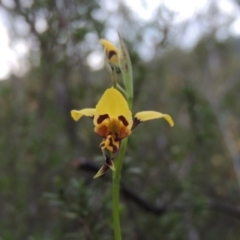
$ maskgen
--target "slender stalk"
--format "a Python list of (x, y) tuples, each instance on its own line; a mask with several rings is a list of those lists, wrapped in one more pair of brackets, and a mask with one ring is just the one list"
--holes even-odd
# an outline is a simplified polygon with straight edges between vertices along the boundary
[(116, 166), (116, 170), (117, 171), (113, 172), (113, 183), (112, 188), (113, 186), (112, 192), (113, 190), (112, 200), (113, 220), (114, 232), (115, 240), (122, 240), (121, 233), (120, 221), (119, 210), (119, 195), (120, 185), (121, 173), (123, 162), (127, 147), (127, 144), (128, 138), (126, 138), (122, 141), (122, 145), (121, 150), (116, 160), (115, 159)]
[[(115, 240), (122, 240), (121, 233), (120, 221), (119, 210), (119, 194), (120, 186), (121, 172), (125, 155), (127, 147), (128, 138), (125, 138), (122, 142), (122, 144), (120, 152), (118, 156), (115, 161), (116, 170), (113, 173), (113, 183), (112, 187), (113, 187), (112, 191), (113, 195), (112, 196), (112, 200), (113, 221)], [(124, 91), (126, 96), (125, 96), (130, 110), (130, 112), (132, 108), (133, 96), (133, 80), (131, 63), (129, 55), (127, 49), (120, 36), (119, 34), (119, 36), (120, 48), (118, 58), (124, 85), (125, 89)], [(114, 71), (114, 76), (116, 81), (116, 74)], [(117, 83), (114, 87), (116, 88)]]
[(113, 83), (113, 87), (116, 88), (117, 88), (117, 78), (116, 71), (114, 70), (112, 70), (111, 77)]

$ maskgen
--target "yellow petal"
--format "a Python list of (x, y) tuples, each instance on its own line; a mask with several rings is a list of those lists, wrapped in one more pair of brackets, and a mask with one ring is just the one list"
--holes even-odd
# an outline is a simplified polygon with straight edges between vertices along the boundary
[(118, 59), (118, 54), (119, 50), (110, 42), (104, 39), (100, 39), (101, 44), (103, 45), (106, 51), (107, 57), (109, 61), (109, 63), (113, 65), (118, 67), (119, 66)]
[(77, 110), (72, 110), (71, 113), (72, 118), (76, 121), (78, 121), (82, 116), (93, 117), (94, 117), (96, 110), (97, 109), (91, 108), (85, 108), (87, 109)]
[(174, 123), (170, 115), (161, 113), (160, 112), (152, 111), (141, 111), (143, 112), (139, 112), (135, 115), (135, 119), (136, 117), (140, 122), (156, 119), (160, 118), (164, 118), (170, 125), (172, 128), (174, 125)]
[(122, 122), (126, 128), (130, 129), (132, 125), (132, 114), (130, 110), (129, 109), (127, 102), (121, 93), (117, 90), (113, 88), (111, 88), (106, 90), (96, 106), (96, 113), (94, 117), (94, 125), (96, 126), (98, 125), (106, 119), (116, 119)]

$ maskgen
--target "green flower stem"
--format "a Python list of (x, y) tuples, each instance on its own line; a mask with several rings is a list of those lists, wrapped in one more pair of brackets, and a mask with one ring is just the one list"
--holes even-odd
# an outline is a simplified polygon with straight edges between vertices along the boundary
[(116, 160), (115, 159), (116, 170), (117, 171), (113, 172), (113, 183), (112, 187), (113, 187), (112, 191), (113, 193), (112, 197), (113, 197), (112, 201), (113, 207), (112, 205), (113, 215), (113, 220), (114, 232), (115, 240), (122, 240), (121, 233), (120, 219), (119, 212), (119, 199), (120, 185), (121, 173), (123, 162), (127, 147), (128, 138), (126, 138), (122, 141), (122, 145), (121, 150)]
[(115, 71), (112, 71), (111, 75), (111, 79), (113, 83), (113, 87), (116, 88), (117, 88), (117, 76)]
[(122, 86), (117, 83), (117, 90), (118, 90), (122, 93), (125, 98), (127, 97), (127, 94), (124, 88), (122, 87), (120, 87)]
[[(115, 161), (115, 167), (116, 169), (114, 173), (113, 171), (113, 192), (112, 190), (113, 195), (112, 198), (113, 206), (112, 212), (113, 210), (113, 221), (115, 240), (122, 240), (121, 233), (120, 221), (119, 210), (119, 198), (120, 186), (121, 172), (125, 155), (127, 148), (127, 146), (128, 138), (124, 138), (126, 139), (123, 139), (121, 149), (119, 154)], [(118, 33), (119, 38), (120, 48), (118, 58), (124, 85), (125, 89), (124, 92), (126, 96), (125, 96), (130, 110), (132, 109), (133, 95), (133, 80), (131, 63), (129, 55), (126, 47), (119, 34)], [(116, 88), (117, 83), (114, 87)], [(115, 72), (115, 76), (116, 78), (116, 74)]]

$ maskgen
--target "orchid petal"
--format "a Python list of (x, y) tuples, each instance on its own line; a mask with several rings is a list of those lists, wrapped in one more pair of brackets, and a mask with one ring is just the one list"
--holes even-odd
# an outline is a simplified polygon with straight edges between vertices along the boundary
[(135, 116), (136, 121), (138, 121), (138, 123), (145, 121), (161, 118), (164, 118), (170, 125), (172, 128), (174, 125), (174, 123), (170, 115), (161, 113), (160, 112), (152, 111), (141, 111), (143, 112), (138, 112)]
[(71, 113), (72, 118), (76, 121), (77, 121), (83, 116), (91, 117), (93, 118), (96, 112), (96, 109), (92, 108), (85, 108), (87, 109), (77, 110), (72, 110)]
[(106, 90), (96, 106), (96, 113), (94, 117), (94, 125), (96, 126), (100, 124), (106, 119), (117, 119), (122, 122), (125, 127), (129, 129), (131, 128), (133, 120), (132, 119), (132, 114), (130, 110), (129, 109), (127, 101), (119, 91), (113, 88), (111, 88)]
[(114, 66), (119, 67), (118, 58), (118, 54), (119, 50), (110, 42), (104, 39), (101, 39), (100, 41), (103, 46), (104, 46), (108, 60), (110, 64)]

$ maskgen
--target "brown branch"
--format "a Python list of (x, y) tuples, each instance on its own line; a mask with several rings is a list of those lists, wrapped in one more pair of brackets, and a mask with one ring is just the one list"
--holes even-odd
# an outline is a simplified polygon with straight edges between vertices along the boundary
[[(153, 204), (149, 202), (139, 195), (133, 191), (122, 182), (121, 183), (121, 191), (123, 195), (127, 198), (131, 200), (144, 210), (153, 214), (157, 215), (161, 215), (166, 214), (166, 213), (171, 211), (184, 212), (188, 210), (186, 205), (174, 205), (170, 206), (166, 205), (158, 206)], [(221, 212), (237, 218), (240, 219), (240, 208), (230, 204), (221, 202), (211, 199), (207, 202), (206, 206), (209, 210), (213, 210)], [(78, 159), (73, 162), (73, 165), (77, 170), (81, 170), (95, 173), (99, 170), (99, 166), (92, 162), (84, 159)], [(106, 175), (100, 178), (107, 180), (111, 179)]]

